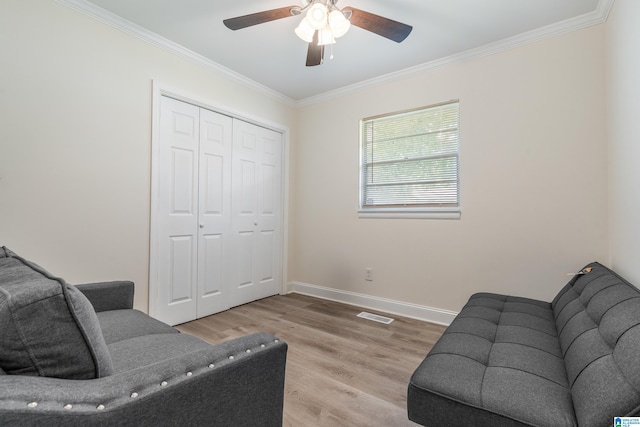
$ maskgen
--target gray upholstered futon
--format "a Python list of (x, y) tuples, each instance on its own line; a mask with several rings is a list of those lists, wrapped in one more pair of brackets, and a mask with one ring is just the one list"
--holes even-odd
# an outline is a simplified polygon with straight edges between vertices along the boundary
[(126, 281), (72, 286), (2, 246), (0, 250), (0, 426), (66, 426), (282, 426), (284, 383), (287, 344), (266, 333), (254, 334), (213, 345), (177, 330), (132, 308), (134, 284)]
[(550, 303), (531, 299), (484, 293), (474, 294), (411, 377), (408, 392), (408, 415), (411, 420), (426, 426), (522, 426), (561, 427), (565, 426), (598, 427), (611, 426), (615, 417), (640, 416), (640, 292), (616, 273), (598, 263), (591, 263), (566, 285)]

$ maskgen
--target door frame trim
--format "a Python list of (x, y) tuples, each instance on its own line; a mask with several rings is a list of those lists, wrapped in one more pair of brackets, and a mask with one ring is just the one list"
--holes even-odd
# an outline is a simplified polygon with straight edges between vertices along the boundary
[(290, 142), (290, 130), (288, 126), (232, 109), (226, 106), (183, 90), (172, 87), (154, 79), (152, 83), (152, 121), (151, 144), (151, 183), (149, 244), (149, 292), (148, 309), (151, 316), (157, 313), (158, 283), (157, 252), (158, 244), (156, 231), (158, 227), (157, 209), (158, 191), (158, 168), (153, 166), (158, 164), (159, 156), (160, 110), (161, 97), (165, 96), (203, 108), (265, 128), (273, 130), (282, 134), (282, 207), (281, 227), (282, 231), (281, 264), (281, 282), (279, 292), (282, 296), (288, 292), (288, 273), (289, 198)]

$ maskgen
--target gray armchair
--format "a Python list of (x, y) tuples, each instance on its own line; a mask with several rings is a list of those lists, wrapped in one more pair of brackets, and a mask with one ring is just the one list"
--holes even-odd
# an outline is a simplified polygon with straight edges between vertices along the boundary
[[(259, 333), (213, 345), (177, 330), (132, 308), (134, 287), (132, 282), (114, 282), (71, 286), (3, 247), (0, 254), (0, 425), (92, 426), (97, 425), (174, 426), (178, 425), (237, 426), (282, 426), (285, 367), (287, 344), (270, 335)], [(27, 352), (18, 353), (15, 342), (23, 336)], [(83, 341), (59, 344), (75, 335), (84, 336)], [(27, 360), (19, 364), (11, 358), (21, 354)], [(77, 371), (84, 363), (91, 368)], [(97, 330), (102, 336), (90, 337)], [(61, 360), (52, 361), (52, 353)], [(42, 298), (43, 288), (49, 295)], [(88, 326), (93, 321), (99, 325)]]

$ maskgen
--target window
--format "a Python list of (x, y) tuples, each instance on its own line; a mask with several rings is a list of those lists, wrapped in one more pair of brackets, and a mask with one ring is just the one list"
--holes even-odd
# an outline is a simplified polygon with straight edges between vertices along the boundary
[(416, 217), (459, 218), (458, 165), (459, 161), (458, 100), (414, 110), (368, 118), (361, 120), (360, 138), (361, 144), (360, 217)]

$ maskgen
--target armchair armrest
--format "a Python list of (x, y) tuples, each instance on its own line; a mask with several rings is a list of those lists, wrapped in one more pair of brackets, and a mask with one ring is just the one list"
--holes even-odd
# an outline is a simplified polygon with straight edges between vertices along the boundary
[(112, 281), (110, 282), (100, 282), (76, 285), (76, 286), (87, 298), (93, 306), (96, 312), (123, 309), (133, 309), (134, 287), (134, 283), (130, 281)]
[(243, 426), (282, 427), (282, 418), (287, 344), (266, 333), (259, 333), (242, 337), (157, 363), (94, 380), (69, 380), (28, 376), (0, 375), (0, 425), (59, 425), (85, 427), (110, 425), (131, 426), (174, 426), (178, 425), (201, 426)]

